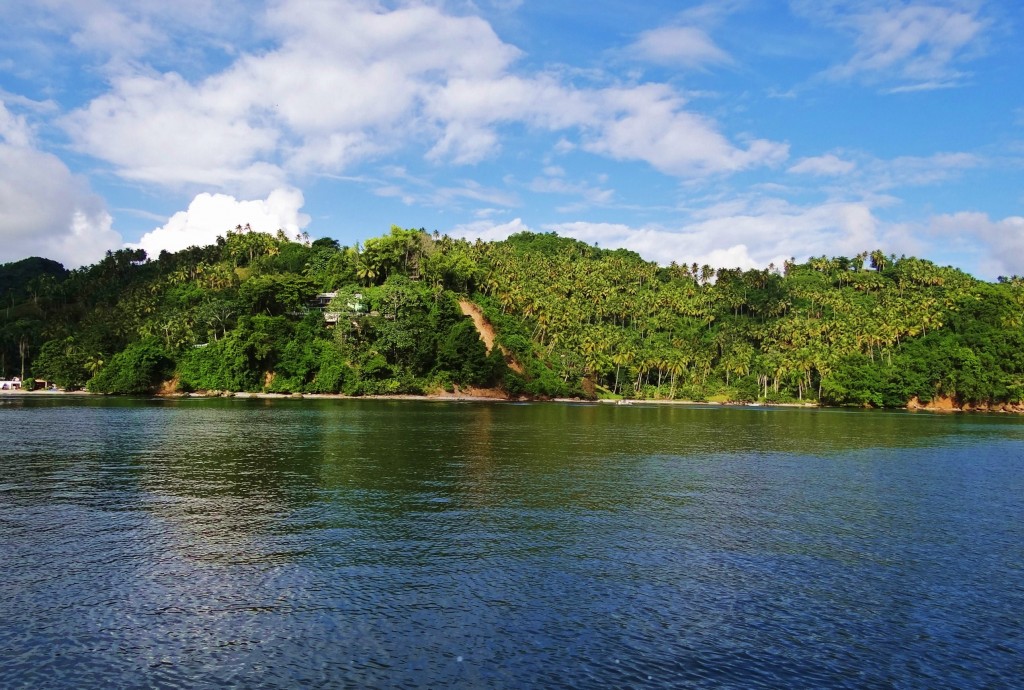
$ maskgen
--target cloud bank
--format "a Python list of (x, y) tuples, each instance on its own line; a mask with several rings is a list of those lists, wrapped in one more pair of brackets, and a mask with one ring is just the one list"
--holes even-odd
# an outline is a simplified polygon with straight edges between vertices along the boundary
[(294, 238), (310, 221), (310, 217), (300, 212), (304, 202), (303, 194), (295, 188), (273, 190), (264, 200), (239, 200), (229, 195), (203, 193), (196, 196), (186, 210), (174, 214), (166, 224), (147, 233), (136, 243), (131, 243), (126, 246), (144, 249), (150, 258), (157, 258), (161, 251), (175, 252), (193, 246), (204, 246), (215, 243), (218, 236), (222, 236), (239, 225), (249, 225), (253, 231), (275, 234), (280, 229), (290, 238)]
[[(355, 0), (321, 3), (282, 0), (270, 5), (262, 27), (272, 37), (269, 50), (241, 54), (221, 71), (191, 80), (173, 71), (134, 70), (113, 75), (111, 89), (70, 114), (62, 121), (77, 150), (106, 162), (123, 178), (164, 185), (202, 185), (232, 192), (267, 193), (295, 175), (341, 172), (360, 162), (412, 146), (428, 160), (461, 165), (479, 162), (501, 150), (501, 127), (514, 124), (571, 137), (582, 150), (614, 159), (644, 162), (669, 175), (684, 177), (776, 165), (787, 157), (786, 144), (756, 139), (741, 143), (730, 141), (710, 118), (689, 111), (686, 99), (666, 83), (582, 87), (549, 73), (513, 74), (520, 50), (502, 41), (481, 17), (449, 15), (436, 6), (409, 4), (390, 10)], [(644, 35), (639, 44), (652, 57), (697, 60), (723, 59), (694, 29), (678, 28)], [(670, 55), (665, 46), (684, 31), (692, 55)]]
[(59, 158), (36, 148), (34, 134), (24, 118), (13, 115), (0, 100), (0, 262), (14, 261), (30, 256), (41, 256), (59, 261), (69, 267), (76, 267), (96, 261), (108, 250), (120, 246), (122, 237), (112, 229), (112, 219), (102, 199), (93, 193), (83, 179), (74, 175)]

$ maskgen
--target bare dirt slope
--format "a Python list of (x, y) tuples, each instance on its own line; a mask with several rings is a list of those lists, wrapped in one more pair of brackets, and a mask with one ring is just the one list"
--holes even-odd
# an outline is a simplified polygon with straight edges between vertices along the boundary
[[(463, 299), (458, 303), (463, 314), (471, 317), (476, 328), (489, 353), (494, 348), (496, 334), (493, 327), (483, 314), (477, 305), (467, 300)], [(505, 358), (509, 368), (521, 374), (525, 371), (522, 364), (515, 359), (504, 347), (500, 349)]]

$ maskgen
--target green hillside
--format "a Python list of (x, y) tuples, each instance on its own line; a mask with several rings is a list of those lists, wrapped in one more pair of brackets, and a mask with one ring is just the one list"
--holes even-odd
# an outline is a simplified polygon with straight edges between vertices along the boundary
[[(660, 267), (626, 250), (604, 250), (551, 234), (521, 233), (499, 243), (473, 242), (397, 228), (352, 248), (324, 238), (310, 244), (235, 228), (214, 245), (148, 258), (139, 250), (110, 251), (100, 263), (70, 272), (40, 258), (0, 266), (5, 309), (0, 315), (0, 376), (23, 375), (99, 392), (145, 393), (170, 384), (182, 391), (322, 392), (361, 395), (428, 392), (470, 386), (499, 388), (510, 395), (749, 401), (817, 401), (830, 405), (905, 406), (913, 397), (925, 402), (941, 396), (976, 405), (1017, 404), (1024, 398), (1024, 283), (1015, 277), (990, 284), (924, 260), (873, 252), (746, 271), (682, 264)], [(496, 345), (489, 354), (471, 320), (459, 310), (460, 297), (477, 304), (497, 331)], [(521, 374), (507, 367), (512, 360), (522, 364)]]

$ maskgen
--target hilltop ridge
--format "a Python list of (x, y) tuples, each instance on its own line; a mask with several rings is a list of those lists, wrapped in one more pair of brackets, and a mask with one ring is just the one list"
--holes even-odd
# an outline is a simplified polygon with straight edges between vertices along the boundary
[(659, 266), (625, 250), (606, 250), (552, 234), (520, 233), (500, 242), (471, 242), (402, 227), (348, 248), (329, 238), (308, 242), (236, 228), (211, 245), (148, 258), (141, 250), (111, 251), (98, 263), (70, 272), (41, 258), (0, 266), (2, 376), (22, 375), (100, 392), (142, 393), (169, 386), (181, 392), (206, 390), (364, 395), (419, 394), (476, 387), (497, 389), (510, 396), (751, 402), (817, 402), (828, 405), (895, 407), (946, 399), (974, 409), (1002, 409), (1021, 403), (1024, 385), (1024, 283), (1015, 276), (991, 284), (922, 259), (866, 251), (853, 257), (822, 257), (749, 271), (681, 263)]

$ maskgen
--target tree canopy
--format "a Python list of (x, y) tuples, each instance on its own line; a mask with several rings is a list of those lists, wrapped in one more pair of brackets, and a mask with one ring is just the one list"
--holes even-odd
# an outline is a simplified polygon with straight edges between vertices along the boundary
[[(171, 380), (182, 390), (379, 393), (416, 393), (462, 386), (497, 386), (510, 394), (741, 401), (817, 401), (828, 405), (902, 406), (914, 398), (924, 402), (942, 396), (973, 404), (1018, 404), (1024, 397), (1024, 282), (1014, 276), (991, 284), (923, 259), (866, 251), (854, 257), (818, 257), (756, 271), (678, 263), (661, 267), (625, 250), (605, 250), (553, 234), (518, 233), (501, 242), (473, 242), (401, 227), (349, 248), (328, 237), (311, 242), (235, 228), (214, 244), (148, 258), (139, 250), (111, 251), (98, 263), (68, 273), (56, 262), (35, 258), (1, 266), (0, 375), (30, 374), (62, 385), (106, 392), (145, 392)], [(490, 353), (457, 303), (460, 298), (476, 302), (497, 333)]]

